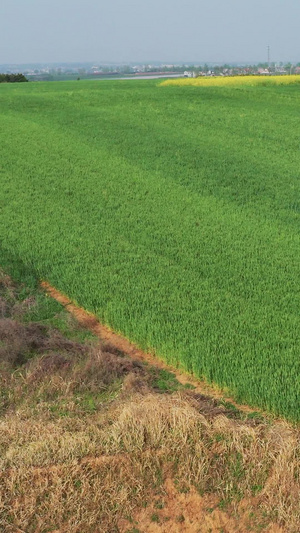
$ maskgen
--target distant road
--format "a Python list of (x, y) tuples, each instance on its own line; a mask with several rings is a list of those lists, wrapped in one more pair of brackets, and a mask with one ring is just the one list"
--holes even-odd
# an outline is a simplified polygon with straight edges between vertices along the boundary
[(169, 76), (166, 72), (166, 74), (154, 75), (156, 74), (150, 75), (146, 75), (122, 77), (114, 78), (115, 79), (131, 80), (132, 79), (149, 79), (168, 78), (177, 78), (184, 77), (183, 74), (169, 74)]

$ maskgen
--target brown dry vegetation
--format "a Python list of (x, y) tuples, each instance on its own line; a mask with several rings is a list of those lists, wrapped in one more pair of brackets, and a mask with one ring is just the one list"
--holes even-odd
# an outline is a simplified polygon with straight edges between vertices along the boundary
[(217, 401), (185, 388), (168, 375), (125, 356), (113, 347), (93, 341), (83, 343), (68, 339), (60, 332), (42, 323), (28, 323), (24, 320), (28, 307), (38, 305), (32, 295), (20, 301), (17, 287), (2, 275), (0, 297), (0, 532), (44, 533), (52, 531), (69, 533), (126, 532), (211, 532), (274, 531), (299, 532), (300, 514), (300, 464), (299, 430), (284, 422), (244, 415), (235, 409), (228, 409)]

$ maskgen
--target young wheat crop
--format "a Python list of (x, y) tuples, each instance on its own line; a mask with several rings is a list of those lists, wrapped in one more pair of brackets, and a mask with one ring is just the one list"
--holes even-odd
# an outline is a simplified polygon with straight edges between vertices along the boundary
[(206, 86), (199, 87), (158, 87), (156, 81), (130, 81), (38, 83), (0, 86), (1, 121), (0, 228), (1, 253), (0, 264), (15, 276), (47, 280), (82, 306), (96, 314), (101, 321), (169, 362), (230, 390), (238, 399), (299, 421), (300, 375), (300, 237), (299, 233), (300, 191), (299, 115), (300, 97), (298, 85), (235, 88)]

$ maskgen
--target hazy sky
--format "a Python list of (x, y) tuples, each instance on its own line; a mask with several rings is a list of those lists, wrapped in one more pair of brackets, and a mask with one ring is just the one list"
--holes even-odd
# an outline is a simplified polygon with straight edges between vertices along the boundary
[(0, 0), (1, 31), (0, 36), (0, 63), (65, 62), (91, 61), (96, 62), (162, 61), (171, 62), (191, 61), (200, 62), (267, 61), (267, 44), (271, 50), (271, 61), (300, 61), (300, 0)]

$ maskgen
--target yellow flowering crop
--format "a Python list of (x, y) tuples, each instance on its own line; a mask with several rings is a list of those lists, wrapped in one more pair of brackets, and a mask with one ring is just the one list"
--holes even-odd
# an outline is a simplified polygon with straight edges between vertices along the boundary
[(288, 85), (298, 83), (300, 83), (300, 75), (278, 75), (273, 76), (259, 75), (252, 75), (248, 76), (208, 77), (188, 78), (181, 78), (166, 80), (159, 85), (166, 86), (172, 85), (177, 86), (200, 86), (204, 87), (206, 86), (227, 87), (247, 86), (270, 85)]

